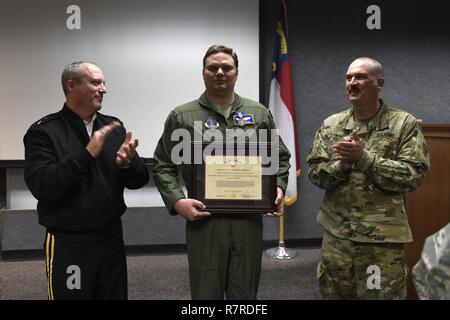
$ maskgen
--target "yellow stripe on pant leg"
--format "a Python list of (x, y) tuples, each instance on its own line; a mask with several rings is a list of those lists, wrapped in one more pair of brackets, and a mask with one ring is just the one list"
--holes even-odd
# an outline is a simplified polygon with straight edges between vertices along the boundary
[(51, 251), (50, 268), (50, 278), (49, 276), (50, 282), (50, 288), (51, 300), (54, 300), (53, 289), (52, 279), (53, 277), (53, 266), (54, 252), (55, 240), (54, 235), (51, 235)]
[(50, 289), (50, 252), (49, 248), (50, 244), (50, 238), (51, 236), (48, 232), (46, 235), (45, 248), (46, 266), (46, 270), (48, 285), (48, 299), (51, 300)]
[(53, 291), (52, 276), (53, 278), (53, 270), (54, 248), (54, 236), (49, 233), (47, 233), (46, 248), (46, 263), (48, 282), (48, 299), (50, 300), (54, 300)]

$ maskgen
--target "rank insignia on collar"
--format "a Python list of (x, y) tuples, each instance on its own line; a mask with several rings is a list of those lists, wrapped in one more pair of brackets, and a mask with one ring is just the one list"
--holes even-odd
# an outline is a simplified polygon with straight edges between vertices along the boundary
[(252, 124), (254, 123), (254, 119), (252, 114), (245, 114), (242, 112), (236, 112), (234, 115), (234, 123), (235, 125), (244, 126), (248, 124)]
[(206, 119), (205, 123), (205, 127), (209, 129), (214, 128), (214, 129), (219, 127), (219, 124), (216, 117), (214, 116), (210, 116)]

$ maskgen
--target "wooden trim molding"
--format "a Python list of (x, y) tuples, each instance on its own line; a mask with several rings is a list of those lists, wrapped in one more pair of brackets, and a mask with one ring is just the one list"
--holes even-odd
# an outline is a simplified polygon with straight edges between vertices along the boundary
[(425, 137), (450, 138), (450, 124), (421, 124), (422, 131)]

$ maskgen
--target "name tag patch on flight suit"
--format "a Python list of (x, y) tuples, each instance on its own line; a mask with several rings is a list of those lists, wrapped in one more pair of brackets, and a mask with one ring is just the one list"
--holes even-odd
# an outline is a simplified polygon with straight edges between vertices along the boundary
[(242, 112), (236, 112), (234, 115), (234, 123), (235, 125), (244, 126), (248, 124), (254, 124), (254, 119), (252, 114), (245, 114)]
[(219, 124), (216, 117), (214, 116), (210, 116), (206, 119), (205, 123), (205, 127), (209, 129), (214, 128), (218, 128), (219, 126)]

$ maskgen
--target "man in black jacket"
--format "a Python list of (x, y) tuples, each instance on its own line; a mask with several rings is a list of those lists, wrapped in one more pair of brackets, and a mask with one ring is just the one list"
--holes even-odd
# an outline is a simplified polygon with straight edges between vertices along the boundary
[(62, 85), (66, 97), (66, 101), (61, 111), (46, 116), (32, 125), (24, 136), (25, 154), (25, 182), (32, 193), (38, 200), (39, 223), (46, 227), (46, 239), (44, 243), (49, 299), (127, 299), (127, 270), (121, 221), (120, 217), (126, 210), (123, 195), (124, 186), (134, 190), (145, 185), (149, 178), (146, 166), (135, 150), (139, 143), (136, 139), (132, 140), (132, 133), (126, 131), (119, 119), (98, 113), (102, 106), (103, 96), (106, 92), (104, 76), (101, 70), (96, 64), (87, 62), (74, 62), (66, 67), (62, 74)]

